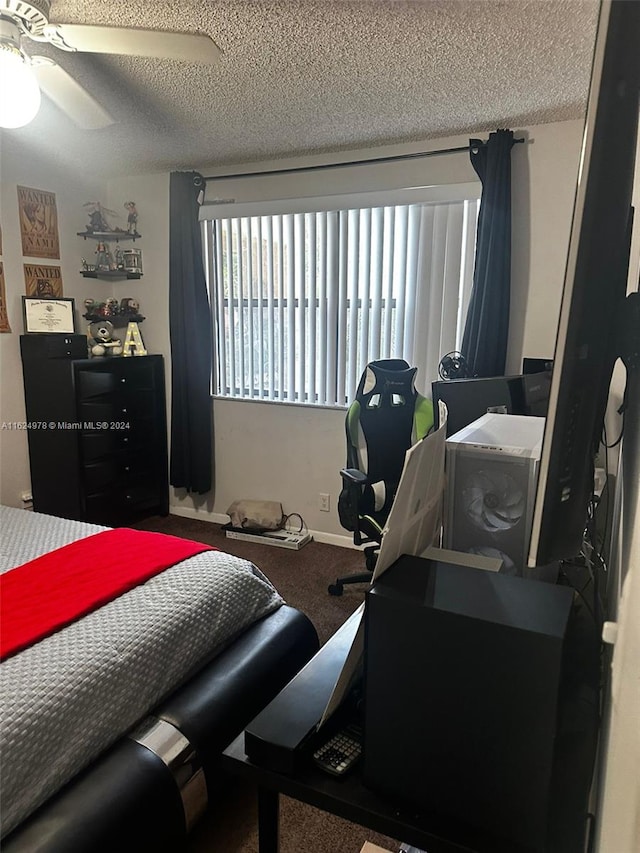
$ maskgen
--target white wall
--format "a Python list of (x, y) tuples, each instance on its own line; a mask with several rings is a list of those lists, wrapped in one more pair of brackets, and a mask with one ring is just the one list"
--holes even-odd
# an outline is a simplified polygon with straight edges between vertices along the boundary
[[(268, 498), (282, 501), (286, 513), (299, 512), (310, 528), (331, 541), (347, 541), (335, 510), (345, 452), (343, 411), (215, 399), (214, 412), (216, 473), (214, 494), (199, 498), (180, 492), (171, 495), (172, 512), (225, 521), (228, 503), (237, 498)], [(513, 178), (512, 314), (508, 369), (517, 373), (523, 356), (547, 356), (553, 353), (583, 124), (577, 121), (543, 125), (515, 131), (528, 142), (514, 147), (512, 156)], [(5, 248), (5, 264), (13, 334), (0, 336), (3, 420), (24, 420), (18, 340), (21, 323), (19, 294), (23, 292), (15, 184), (22, 183), (55, 191), (58, 198), (65, 293), (79, 297), (109, 295), (96, 290), (97, 281), (82, 279), (77, 273), (82, 247), (74, 233), (84, 226), (81, 203), (101, 194), (99, 188), (88, 190), (81, 176), (69, 176), (47, 168), (43, 161), (3, 152), (1, 209)], [(136, 175), (110, 183), (100, 200), (116, 211), (130, 198), (137, 202), (144, 272), (141, 281), (110, 283), (108, 289), (118, 296), (138, 297), (146, 319), (141, 329), (148, 351), (163, 353), (170, 369), (168, 306), (168, 174)], [(382, 181), (423, 187), (443, 182), (466, 183), (476, 178), (466, 153), (457, 153), (385, 166)], [(16, 435), (2, 441), (2, 502), (14, 504), (29, 481), (25, 436)], [(262, 164), (258, 168), (275, 168), (389, 155), (466, 145), (469, 139), (462, 136), (408, 145)], [(324, 193), (345, 188), (339, 169), (322, 177)], [(209, 182), (208, 193), (228, 198), (231, 182)], [(317, 504), (318, 492), (330, 493), (332, 511), (320, 513)], [(365, 166), (361, 186), (371, 186), (373, 167)], [(269, 196), (274, 179), (266, 179), (257, 191)], [(310, 173), (308, 191), (316, 193), (318, 174)], [(216, 174), (215, 168), (204, 166), (203, 175)], [(232, 193), (240, 193), (236, 181)]]
[[(0, 503), (19, 507), (21, 493), (30, 489), (27, 437), (24, 430), (8, 429), (6, 424), (25, 421), (22, 369), (18, 337), (23, 332), (22, 303), (21, 296), (25, 294), (23, 264), (37, 262), (60, 267), (62, 272), (63, 296), (75, 298), (77, 331), (84, 332), (84, 322), (81, 317), (83, 299), (90, 295), (102, 299), (109, 295), (108, 283), (83, 279), (79, 272), (83, 255), (90, 261), (95, 247), (92, 241), (83, 242), (75, 233), (84, 229), (87, 219), (82, 207), (83, 203), (104, 198), (104, 190), (92, 178), (90, 170), (66, 173), (36, 152), (12, 144), (10, 132), (4, 131), (0, 137), (0, 218), (7, 303), (11, 332), (0, 334), (0, 426), (5, 425), (0, 431)], [(22, 257), (16, 185), (22, 185), (50, 191), (56, 194), (60, 242), (60, 260)]]
[(168, 279), (169, 249), (168, 239), (169, 225), (169, 177), (167, 173), (131, 176), (108, 182), (105, 205), (115, 210), (122, 210), (126, 200), (135, 200), (139, 216), (137, 226), (142, 238), (135, 241), (135, 247), (142, 250), (143, 276), (137, 280), (115, 280), (111, 284), (114, 295), (119, 299), (132, 296), (140, 302), (140, 310), (145, 319), (139, 326), (146, 349), (152, 353), (161, 353), (169, 359)]
[[(324, 541), (346, 544), (346, 536), (337, 519), (336, 500), (341, 487), (339, 471), (345, 462), (344, 410), (317, 409), (298, 405), (282, 405), (248, 401), (214, 400), (214, 411), (216, 484), (214, 501), (195, 499), (182, 493), (174, 496), (171, 503), (177, 512), (200, 517), (210, 516), (220, 521), (229, 521), (225, 511), (232, 501), (241, 498), (275, 500), (282, 502), (285, 513), (299, 513), (311, 529)], [(318, 493), (328, 493), (331, 497), (331, 509), (329, 513), (318, 510)]]
[(523, 357), (553, 358), (578, 171), (584, 121), (571, 121), (536, 126), (525, 131), (527, 145), (515, 146), (512, 155), (512, 288), (509, 347), (507, 373), (520, 373)]

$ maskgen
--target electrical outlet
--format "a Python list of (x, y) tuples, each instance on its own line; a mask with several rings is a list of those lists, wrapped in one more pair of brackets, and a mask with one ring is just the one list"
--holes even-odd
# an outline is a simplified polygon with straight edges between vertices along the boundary
[(318, 506), (320, 511), (329, 512), (330, 510), (330, 495), (325, 493), (320, 493), (318, 496)]

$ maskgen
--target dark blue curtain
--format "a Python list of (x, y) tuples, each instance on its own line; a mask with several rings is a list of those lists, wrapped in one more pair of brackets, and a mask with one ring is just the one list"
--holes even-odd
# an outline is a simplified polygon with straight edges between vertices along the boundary
[(483, 185), (478, 222), (476, 252), (472, 292), (465, 325), (461, 350), (466, 360), (469, 376), (495, 376), (504, 374), (509, 328), (511, 248), (511, 149), (514, 143), (513, 131), (499, 130), (490, 134), (487, 143), (477, 139), (470, 139), (470, 160)]
[(210, 385), (212, 366), (212, 330), (211, 315), (203, 263), (198, 197), (204, 186), (204, 179), (196, 172), (172, 172), (170, 178), (170, 248), (169, 307), (172, 366), (170, 483), (191, 492), (205, 493), (211, 490), (213, 473), (213, 429)]

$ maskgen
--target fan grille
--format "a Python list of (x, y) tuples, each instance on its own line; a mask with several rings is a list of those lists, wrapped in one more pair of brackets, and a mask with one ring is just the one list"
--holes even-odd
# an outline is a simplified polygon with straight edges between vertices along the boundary
[(451, 351), (443, 356), (438, 367), (438, 372), (441, 379), (446, 380), (461, 378), (467, 378), (468, 374), (467, 363), (465, 358), (461, 352), (455, 351)]
[(465, 514), (476, 526), (486, 532), (499, 533), (513, 528), (522, 518), (525, 508), (525, 495), (513, 477), (506, 473), (495, 471), (479, 470), (469, 475), (466, 479), (462, 492), (462, 502)]
[(19, 19), (26, 31), (30, 34), (40, 35), (44, 28), (49, 23), (50, 0), (29, 0), (29, 3), (24, 0), (0, 0), (0, 14), (6, 13), (15, 18)]

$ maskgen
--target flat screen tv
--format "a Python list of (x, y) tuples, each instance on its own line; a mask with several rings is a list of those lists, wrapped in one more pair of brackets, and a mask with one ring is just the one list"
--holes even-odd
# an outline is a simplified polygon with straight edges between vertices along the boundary
[(560, 314), (548, 408), (539, 471), (528, 562), (531, 567), (577, 556), (582, 545), (593, 488), (594, 459), (599, 443), (614, 362), (619, 353), (621, 323), (626, 296), (632, 221), (632, 198), (637, 139), (640, 86), (640, 2), (605, 0), (601, 4)]

